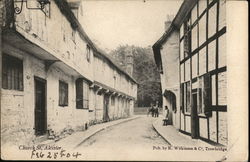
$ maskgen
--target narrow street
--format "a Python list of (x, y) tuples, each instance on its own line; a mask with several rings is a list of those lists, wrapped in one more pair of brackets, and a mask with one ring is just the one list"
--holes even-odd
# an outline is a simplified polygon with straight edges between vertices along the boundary
[[(151, 117), (143, 116), (134, 120), (119, 124), (106, 129), (106, 130), (100, 132), (90, 138), (84, 142), (76, 149), (82, 151), (86, 155), (88, 159), (99, 158), (95, 156), (101, 156), (101, 158), (105, 158), (105, 154), (110, 157), (110, 153), (114, 153), (113, 154), (112, 158), (124, 156), (132, 156), (129, 154), (138, 155), (141, 153), (150, 152), (154, 151), (152, 146), (168, 146), (168, 143), (160, 136), (157, 133), (152, 126), (152, 123), (157, 119)], [(94, 153), (98, 152), (98, 154)]]

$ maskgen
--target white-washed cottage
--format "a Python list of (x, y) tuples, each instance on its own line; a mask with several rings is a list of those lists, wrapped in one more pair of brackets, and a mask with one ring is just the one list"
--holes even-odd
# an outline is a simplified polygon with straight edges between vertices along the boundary
[(133, 108), (137, 93), (137, 83), (128, 73), (119, 68), (111, 58), (97, 47), (88, 37), (78, 19), (83, 16), (82, 3), (80, 0), (40, 0), (28, 1), (4, 0), (1, 2), (2, 34), (1, 55), (1, 141), (3, 146), (5, 143), (26, 144), (49, 138), (53, 139), (57, 139), (71, 133), (76, 130), (82, 130), (87, 129), (89, 125), (101, 122), (108, 121), (133, 115)]

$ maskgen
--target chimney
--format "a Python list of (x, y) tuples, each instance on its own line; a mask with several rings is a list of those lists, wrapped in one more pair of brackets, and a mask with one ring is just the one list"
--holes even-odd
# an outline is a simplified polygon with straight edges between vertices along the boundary
[(126, 71), (131, 77), (133, 73), (133, 49), (131, 48), (127, 50), (126, 53)]
[(165, 30), (166, 32), (169, 28), (171, 24), (174, 17), (173, 15), (167, 15), (167, 20), (165, 22)]
[(171, 21), (165, 21), (165, 30), (166, 32), (169, 28), (171, 24)]

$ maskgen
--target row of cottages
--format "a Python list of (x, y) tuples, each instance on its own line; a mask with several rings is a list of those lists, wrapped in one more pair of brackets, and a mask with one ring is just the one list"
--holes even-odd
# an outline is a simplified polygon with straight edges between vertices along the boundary
[(199, 138), (212, 144), (227, 145), (227, 100), (226, 102), (227, 95), (226, 91), (227, 87), (227, 75), (226, 52), (226, 0), (184, 0), (177, 14), (171, 22), (166, 22), (167, 29), (163, 35), (153, 46), (155, 61), (161, 74), (161, 81), (163, 96), (163, 107), (167, 106), (170, 110), (169, 122), (181, 132), (189, 135), (193, 138)]
[(75, 130), (82, 130), (87, 129), (89, 125), (126, 117), (133, 115), (133, 109), (137, 94), (137, 83), (128, 73), (119, 68), (113, 60), (106, 54), (95, 46), (84, 31), (79, 21), (83, 17), (82, 2), (79, 0), (70, 1), (62, 0), (21, 1), (9, 0), (1, 1), (2, 20), (1, 68), (2, 66), (1, 79), (1, 139), (3, 145), (8, 142), (18, 144), (41, 141), (48, 138), (57, 139), (71, 133)]

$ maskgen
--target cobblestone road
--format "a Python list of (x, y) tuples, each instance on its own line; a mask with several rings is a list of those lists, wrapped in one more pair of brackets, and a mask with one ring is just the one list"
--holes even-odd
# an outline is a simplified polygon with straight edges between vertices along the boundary
[(105, 159), (105, 156), (112, 157), (111, 159), (116, 159), (125, 158), (129, 155), (130, 156), (142, 156), (146, 153), (154, 153), (153, 146), (166, 146), (168, 145), (161, 136), (158, 135), (152, 126), (152, 122), (156, 119), (155, 118), (143, 116), (143, 117), (114, 126), (113, 126), (102, 131), (93, 136), (80, 145), (77, 149), (84, 152), (88, 159), (98, 159), (99, 156)]

